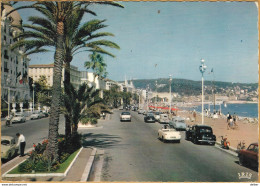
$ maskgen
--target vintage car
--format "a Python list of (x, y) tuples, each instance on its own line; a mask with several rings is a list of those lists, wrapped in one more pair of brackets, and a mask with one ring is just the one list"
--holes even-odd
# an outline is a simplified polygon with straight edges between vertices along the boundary
[(156, 121), (158, 121), (160, 117), (160, 114), (163, 114), (160, 112), (155, 112), (154, 115)]
[(40, 115), (37, 113), (36, 112), (32, 113), (32, 115), (30, 116), (30, 120), (39, 119), (40, 119)]
[(45, 116), (46, 115), (42, 112), (38, 112), (39, 116), (39, 118), (44, 118)]
[(177, 130), (181, 130), (185, 131), (187, 127), (185, 122), (184, 118), (180, 117), (173, 117), (172, 120), (169, 121), (169, 125), (176, 129)]
[(155, 118), (153, 114), (154, 113), (149, 113), (144, 117), (144, 121), (148, 123), (155, 123)]
[(15, 138), (10, 136), (1, 136), (1, 159), (8, 160), (10, 159), (16, 155), (18, 151), (18, 147), (16, 147), (16, 145)]
[(142, 114), (146, 112), (144, 111), (146, 110), (140, 109), (138, 110), (138, 114)]
[(250, 165), (251, 167), (258, 168), (258, 143), (252, 143), (252, 145), (251, 143), (247, 149), (243, 149), (238, 152), (239, 162), (240, 165)]
[(120, 116), (120, 119), (121, 123), (123, 121), (130, 121), (131, 123), (131, 116), (130, 112), (122, 112)]
[(186, 133), (186, 139), (191, 139), (194, 144), (203, 143), (207, 143), (213, 145), (215, 145), (216, 140), (216, 136), (213, 133), (213, 131), (211, 127), (206, 125), (194, 125), (189, 131), (189, 135), (191, 136), (187, 136), (187, 130)]
[(161, 128), (163, 129), (159, 129), (158, 132), (158, 138), (162, 140), (163, 142), (170, 141), (175, 141), (179, 143), (180, 143), (181, 137), (181, 136), (180, 132), (175, 130), (175, 129), (170, 128), (164, 129), (166, 128)]
[(12, 123), (18, 123), (19, 122), (24, 123), (26, 120), (25, 116), (21, 113), (17, 113), (13, 116), (12, 121)]
[(169, 122), (168, 114), (160, 114), (160, 118), (159, 118), (158, 122), (162, 124), (168, 124)]

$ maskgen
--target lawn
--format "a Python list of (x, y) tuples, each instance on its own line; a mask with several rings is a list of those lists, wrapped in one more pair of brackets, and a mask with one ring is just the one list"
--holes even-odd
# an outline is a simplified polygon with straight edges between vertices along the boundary
[(23, 172), (19, 172), (18, 167), (18, 166), (7, 174), (30, 174), (41, 173), (39, 174), (48, 173), (64, 173), (73, 160), (76, 156), (77, 154), (80, 150), (79, 148), (78, 150), (71, 154), (66, 161), (61, 164), (60, 165), (59, 169), (55, 170), (56, 171), (44, 172), (37, 172), (33, 173)]

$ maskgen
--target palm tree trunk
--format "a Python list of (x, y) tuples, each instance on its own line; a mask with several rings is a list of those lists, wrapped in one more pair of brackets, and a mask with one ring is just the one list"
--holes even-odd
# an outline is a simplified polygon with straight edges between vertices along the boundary
[(54, 66), (53, 85), (52, 96), (51, 109), (49, 124), (49, 130), (48, 143), (46, 151), (48, 157), (52, 159), (57, 159), (58, 157), (58, 139), (57, 141), (58, 136), (59, 116), (60, 112), (61, 92), (61, 85), (62, 69), (62, 65), (64, 57), (64, 49), (63, 45), (64, 39), (64, 24), (61, 20), (57, 25), (57, 41), (55, 54), (54, 58), (55, 58)]
[[(64, 89), (67, 89), (70, 83), (70, 62), (66, 56), (65, 62), (64, 60), (65, 65), (65, 69), (64, 82)], [(69, 139), (71, 137), (72, 125), (72, 121), (70, 119), (69, 115), (70, 113), (66, 114), (65, 115), (65, 135), (66, 139)]]

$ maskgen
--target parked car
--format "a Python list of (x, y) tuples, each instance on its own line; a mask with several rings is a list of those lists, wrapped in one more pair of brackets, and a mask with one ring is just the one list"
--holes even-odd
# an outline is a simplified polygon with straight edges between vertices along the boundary
[(248, 165), (255, 168), (258, 168), (258, 143), (253, 143), (249, 145), (247, 149), (243, 149), (238, 152), (239, 162), (240, 165)]
[(38, 113), (32, 113), (31, 117), (30, 115), (30, 120), (39, 119), (40, 119), (40, 117)]
[(160, 118), (159, 118), (158, 122), (162, 124), (168, 124), (169, 122), (168, 114), (160, 114)]
[(44, 116), (44, 117), (48, 117), (50, 115), (46, 112), (43, 112)]
[(169, 121), (169, 125), (170, 125), (177, 130), (183, 130), (185, 131), (187, 126), (186, 125), (184, 118), (180, 117), (173, 117), (172, 120)]
[(192, 127), (190, 126), (189, 125), (186, 129), (185, 135), (185, 139), (189, 141), (193, 140), (192, 139)]
[(42, 112), (37, 113), (39, 114), (39, 118), (44, 118), (45, 116), (46, 115)]
[(154, 113), (149, 113), (144, 117), (144, 121), (148, 123), (150, 122), (151, 123), (155, 123), (155, 118), (153, 114)]
[(206, 125), (194, 125), (190, 131), (191, 137), (191, 139), (194, 144), (203, 143), (207, 143), (213, 145), (215, 145), (216, 140), (216, 136), (213, 133), (213, 131), (211, 127)]
[(130, 112), (122, 112), (120, 116), (120, 119), (121, 123), (123, 121), (130, 121), (131, 123), (131, 116)]
[(175, 129), (170, 128), (168, 129), (159, 129), (158, 132), (158, 138), (162, 140), (163, 142), (170, 141), (175, 141), (179, 143), (180, 143), (181, 137), (181, 136), (180, 132), (175, 130)]
[(26, 120), (25, 116), (21, 113), (16, 113), (11, 120), (13, 122), (11, 123), (16, 123), (21, 122), (19, 123), (24, 123)]
[(16, 147), (16, 145), (15, 138), (10, 136), (1, 136), (1, 159), (8, 160), (15, 156), (18, 152), (18, 147)]
[(138, 110), (138, 114), (143, 114), (145, 111), (146, 110), (140, 109)]
[(155, 112), (154, 115), (156, 121), (158, 121), (160, 117), (160, 114), (163, 114), (160, 112)]

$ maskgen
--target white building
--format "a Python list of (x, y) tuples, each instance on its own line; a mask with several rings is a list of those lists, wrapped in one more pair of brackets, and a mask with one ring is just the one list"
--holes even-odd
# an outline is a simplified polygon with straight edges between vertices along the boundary
[(30, 59), (24, 55), (24, 48), (20, 47), (11, 51), (9, 46), (15, 42), (14, 37), (19, 33), (23, 31), (13, 26), (22, 24), (22, 20), (18, 12), (16, 11), (12, 13), (6, 17), (6, 13), (14, 9), (10, 6), (4, 5), (4, 8), (2, 12), (1, 23), (1, 88), (1, 96), (6, 102), (8, 99), (8, 88), (10, 91), (10, 100), (16, 99), (16, 101), (22, 100), (26, 100), (30, 99), (30, 90), (28, 80), (28, 71), (29, 63)]
[[(34, 81), (38, 81), (40, 77), (41, 76), (45, 76), (47, 80), (47, 85), (51, 87), (52, 85), (53, 87), (53, 79), (54, 65), (53, 63), (51, 64), (40, 64), (30, 65), (29, 68), (29, 75), (33, 80)], [(78, 88), (81, 83), (81, 73), (82, 72), (78, 71), (78, 68), (72, 65), (70, 65), (70, 81), (75, 88)], [(61, 85), (62, 87), (64, 86), (63, 84), (65, 72), (65, 68), (63, 66), (62, 71), (62, 81)]]
[(102, 80), (98, 78), (99, 77), (94, 74), (96, 73), (84, 71), (81, 71), (81, 84), (85, 83), (89, 86), (94, 86), (96, 90), (97, 89), (105, 90), (106, 88), (106, 81), (102, 79)]

